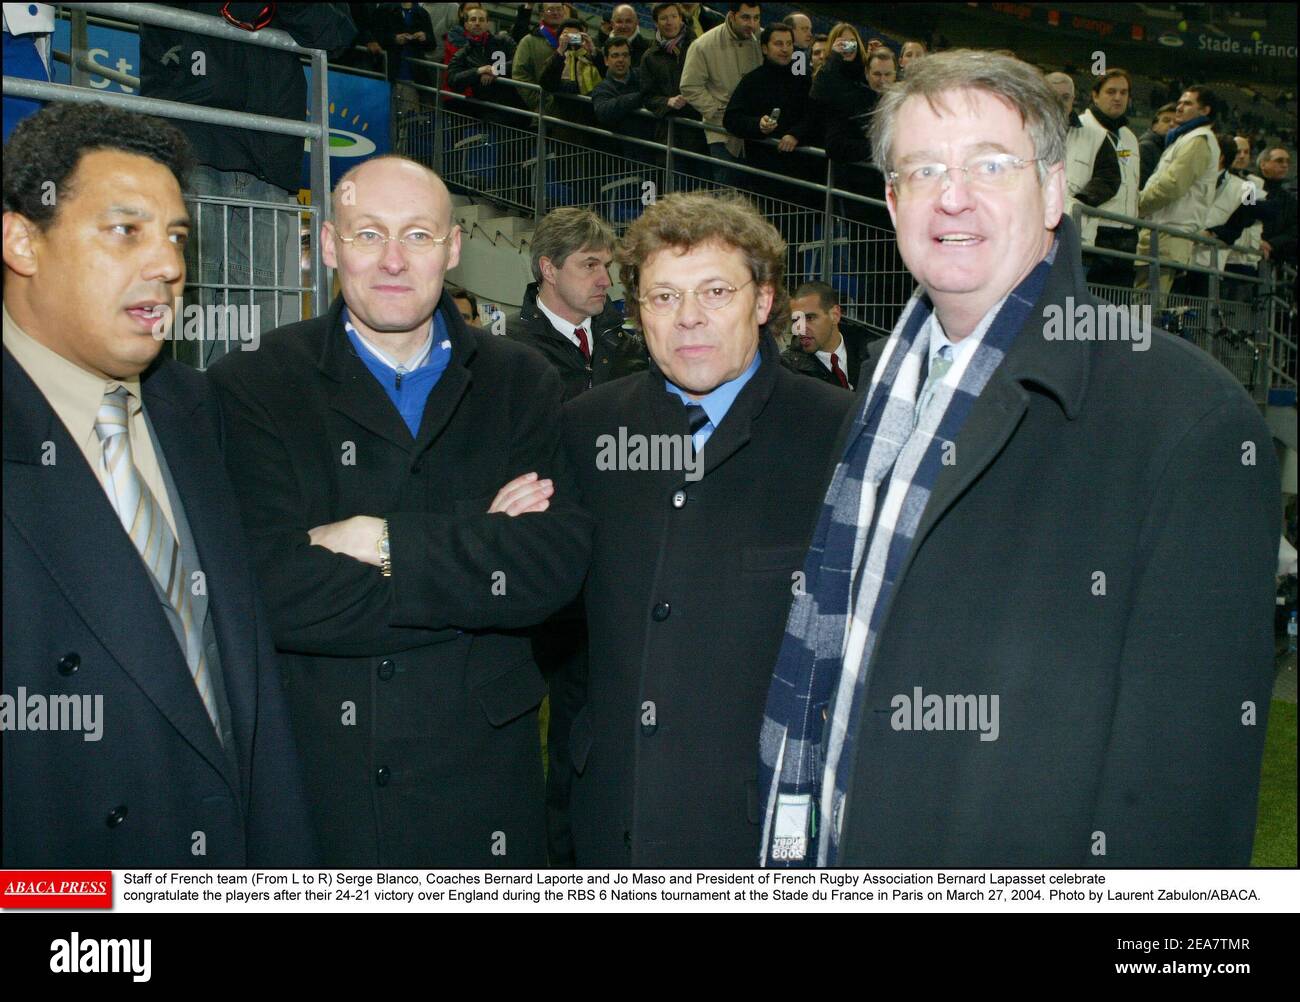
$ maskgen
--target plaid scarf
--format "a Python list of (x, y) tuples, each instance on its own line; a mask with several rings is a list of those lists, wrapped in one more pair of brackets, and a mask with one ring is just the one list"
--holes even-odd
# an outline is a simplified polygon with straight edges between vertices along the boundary
[(670, 55), (676, 56), (679, 47), (686, 36), (686, 30), (684, 26), (677, 36), (670, 39), (665, 39), (663, 35), (656, 29), (656, 40), (661, 49)]
[(956, 440), (975, 401), (1011, 346), (1041, 295), (1056, 252), (1056, 242), (1047, 256), (970, 336), (977, 339), (973, 351), (963, 353), (934, 388), (934, 396), (918, 423), (914, 413), (929, 349), (932, 303), (919, 289), (905, 309), (878, 364), (827, 493), (804, 568), (805, 590), (794, 598), (768, 698), (760, 741), (760, 779), (764, 808), (762, 865), (790, 867), (834, 865), (868, 667), (902, 567), (939, 473), (945, 444)]

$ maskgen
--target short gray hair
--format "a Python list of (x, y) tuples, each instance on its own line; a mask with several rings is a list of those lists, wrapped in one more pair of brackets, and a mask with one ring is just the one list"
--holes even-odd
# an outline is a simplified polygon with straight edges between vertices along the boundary
[(1045, 178), (1050, 167), (1065, 160), (1065, 119), (1058, 99), (1037, 68), (1016, 58), (981, 50), (959, 49), (930, 55), (909, 66), (904, 79), (883, 93), (871, 119), (870, 129), (873, 163), (887, 177), (893, 169), (893, 144), (898, 115), (905, 102), (912, 97), (922, 97), (934, 108), (940, 105), (948, 92), (966, 89), (985, 91), (1011, 105), (1021, 115), (1033, 145), (1040, 179)]
[(595, 251), (616, 249), (617, 238), (611, 225), (590, 209), (572, 207), (552, 209), (537, 226), (531, 243), (531, 268), (535, 282), (542, 283), (541, 262), (542, 257), (549, 258), (557, 268), (562, 268), (566, 259), (572, 254), (585, 249)]

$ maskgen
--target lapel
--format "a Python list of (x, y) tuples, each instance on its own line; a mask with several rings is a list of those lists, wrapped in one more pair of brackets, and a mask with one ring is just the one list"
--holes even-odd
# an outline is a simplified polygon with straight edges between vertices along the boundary
[(338, 296), (327, 314), (318, 366), (321, 372), (335, 384), (329, 399), (329, 406), (357, 424), (409, 454), (412, 465), (445, 428), (470, 383), (469, 361), (477, 351), (474, 335), (467, 330), (445, 288), (438, 309), (443, 313), (452, 347), (452, 357), (425, 405), (418, 436), (414, 439), (389, 397), (358, 356), (343, 327), (342, 317), (343, 299)]
[[(227, 531), (235, 526), (231, 508), (221, 506), (221, 498), (231, 498), (219, 449), (200, 450), (195, 448), (195, 429), (204, 427), (200, 413), (203, 399), (184, 393), (165, 366), (142, 380), (142, 396), (181, 505), (199, 561), (206, 583), (205, 617), (211, 619), (221, 662), (220, 666), (233, 731), (237, 743), (236, 756), (241, 771), (240, 783), (225, 769), (233, 790), (244, 795), (250, 789), (253, 725), (257, 713), (255, 684), (240, 684), (258, 663), (255, 634), (256, 613), (248, 589), (231, 585), (249, 578), (249, 570), (238, 561), (235, 541), (230, 539)], [(222, 755), (222, 764), (229, 764), (229, 756)], [(204, 729), (209, 736), (213, 732), (210, 724)]]
[[(168, 721), (229, 783), (233, 780), (224, 754), (144, 564), (82, 453), (35, 384), (6, 349), (3, 354), (4, 413), (3, 444), (5, 513), (46, 568), (55, 586), (64, 594), (84, 624)], [(163, 406), (151, 417), (162, 434), (159, 447), (167, 451), (179, 491), (189, 505), (194, 490), (190, 466), (184, 461), (183, 424)], [(53, 445), (53, 464), (44, 465), (48, 444)]]
[(956, 463), (941, 468), (916, 534), (898, 575), (902, 580), (924, 540), (960, 497), (990, 465), (1022, 421), (1030, 402), (1026, 384), (1049, 391), (1070, 421), (1078, 417), (1087, 388), (1090, 360), (1090, 343), (1081, 341), (1048, 341), (1043, 335), (1043, 307), (1050, 303), (1064, 304), (1066, 296), (1073, 296), (1076, 304), (1095, 304), (1084, 280), (1077, 232), (1068, 217), (1063, 217), (1057, 231), (1060, 242), (1041, 300), (1031, 310), (1013, 344), (974, 405), (956, 441)]

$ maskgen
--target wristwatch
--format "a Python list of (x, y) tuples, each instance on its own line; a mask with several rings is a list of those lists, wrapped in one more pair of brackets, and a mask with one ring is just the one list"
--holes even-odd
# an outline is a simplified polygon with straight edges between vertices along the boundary
[(382, 524), (382, 532), (377, 544), (378, 553), (382, 563), (381, 571), (384, 577), (391, 577), (392, 573), (389, 528), (386, 518)]

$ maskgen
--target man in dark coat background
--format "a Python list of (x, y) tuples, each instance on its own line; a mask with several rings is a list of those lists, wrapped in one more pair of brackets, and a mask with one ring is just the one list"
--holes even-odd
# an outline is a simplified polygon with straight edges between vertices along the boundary
[[(303, 787), (271, 636), (220, 455), (220, 414), (211, 388), (199, 373), (161, 354), (164, 316), (185, 287), (184, 239), (190, 228), (181, 189), (190, 155), (185, 138), (167, 122), (96, 104), (52, 104), (19, 124), (4, 152), (4, 666), (3, 755), (3, 866), (17, 868), (312, 867), (316, 861)], [(44, 704), (48, 711), (35, 726), (29, 711)], [(52, 181), (57, 200), (44, 199)]]
[(790, 346), (781, 356), (781, 362), (793, 370), (844, 389), (855, 390), (859, 388), (859, 372), (863, 359), (861, 336), (856, 332), (852, 337), (841, 327), (842, 313), (838, 294), (834, 288), (823, 282), (806, 282), (799, 287), (791, 298), (791, 308), (793, 335)]
[[(1086, 285), (1077, 231), (1064, 209), (1064, 129), (1037, 69), (995, 53), (960, 50), (925, 57), (884, 97), (873, 124), (877, 164), (890, 182), (888, 201), (903, 258), (925, 295), (931, 365), (969, 350), (977, 361), (985, 338), (1014, 336), (953, 440), (893, 578), (891, 604), (879, 620), (855, 609), (852, 620), (872, 623), (877, 639), (861, 667), (856, 735), (834, 812), (819, 811), (841, 866), (1244, 867), (1250, 860), (1262, 753), (1273, 677), (1273, 596), (1281, 486), (1271, 435), (1242, 386), (1204, 352), (1132, 316), (1104, 340), (1075, 336), (1074, 318), (1099, 310)], [(892, 172), (898, 164), (961, 164), (991, 145), (1021, 159), (989, 183)], [(1014, 289), (1046, 270), (1045, 282), (1014, 331), (993, 330)], [(934, 698), (979, 700), (981, 723), (942, 713), (918, 727)], [(865, 410), (899, 388), (880, 385), (858, 399)], [(899, 371), (886, 346), (884, 379)], [(929, 400), (948, 400), (948, 383)], [(810, 602), (825, 597), (809, 583)]]
[(413, 161), (391, 156), (365, 162), (340, 179), (325, 236), (324, 262), (338, 269), (343, 296), (322, 317), (269, 334), (258, 353), (234, 353), (213, 369), (228, 431), (227, 458), (258, 563), (288, 681), (289, 699), (324, 857), (329, 866), (538, 867), (546, 863), (542, 768), (537, 713), (545, 688), (523, 629), (543, 620), (578, 594), (589, 557), (590, 519), (578, 508), (559, 446), (560, 381), (542, 357), (516, 343), (464, 325), (442, 279), (459, 258), (459, 232), (451, 223), (449, 194), (435, 174)]
[[(670, 195), (652, 206), (629, 228), (620, 251), (621, 274), (653, 357), (650, 371), (592, 389), (565, 406), (565, 444), (598, 540), (585, 592), (591, 648), (587, 699), (568, 736), (574, 782), (571, 814), (578, 867), (753, 866), (759, 839), (755, 752), (768, 681), (837, 429), (852, 397), (781, 367), (769, 329), (787, 318), (781, 279), (786, 246), (746, 200), (721, 202), (707, 195)], [(646, 467), (637, 454), (638, 443), (677, 451)]]
[(643, 338), (624, 327), (624, 318), (607, 298), (612, 284), (608, 269), (617, 239), (609, 224), (589, 209), (566, 207), (550, 211), (537, 226), (531, 246), (531, 261), (534, 280), (526, 289), (519, 316), (508, 328), (508, 336), (541, 352), (561, 377), (566, 402), (588, 388), (646, 368), (646, 354)]

